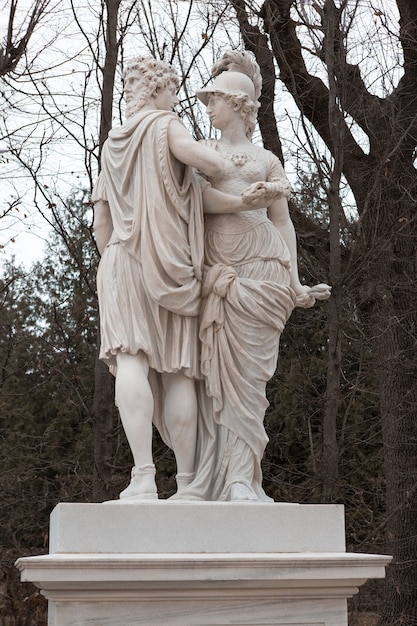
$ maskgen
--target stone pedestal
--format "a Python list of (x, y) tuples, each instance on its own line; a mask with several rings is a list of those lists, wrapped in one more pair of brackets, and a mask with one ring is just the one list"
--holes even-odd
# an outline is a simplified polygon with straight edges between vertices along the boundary
[(390, 557), (345, 553), (343, 507), (335, 505), (208, 503), (186, 503), (157, 501), (140, 504), (58, 504), (51, 516), (50, 555), (22, 558), (17, 561), (22, 581), (35, 583), (49, 600), (49, 626), (112, 626), (145, 625), (207, 626), (212, 625), (347, 626), (347, 601), (367, 579), (382, 577)]

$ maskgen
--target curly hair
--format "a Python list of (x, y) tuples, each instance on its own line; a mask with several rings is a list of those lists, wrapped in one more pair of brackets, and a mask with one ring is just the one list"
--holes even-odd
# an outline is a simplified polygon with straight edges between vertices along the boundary
[(179, 78), (177, 72), (171, 65), (164, 61), (156, 59), (151, 56), (141, 56), (131, 60), (124, 69), (123, 74), (124, 81), (133, 74), (137, 76), (141, 81), (137, 88), (137, 92), (131, 97), (127, 99), (127, 103), (126, 116), (130, 117), (139, 111), (142, 107), (148, 103), (150, 99), (160, 91), (173, 84), (176, 90), (179, 86)]
[(245, 124), (245, 130), (247, 138), (251, 138), (256, 127), (258, 110), (260, 106), (259, 102), (254, 103), (249, 97), (248, 95), (244, 94), (223, 93), (219, 94), (229, 107), (236, 111), (239, 111), (241, 116), (244, 120)]

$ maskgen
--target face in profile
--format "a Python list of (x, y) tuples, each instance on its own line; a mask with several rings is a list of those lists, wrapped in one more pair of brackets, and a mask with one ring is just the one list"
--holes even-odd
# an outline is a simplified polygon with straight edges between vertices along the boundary
[(234, 112), (221, 95), (216, 93), (214, 93), (209, 95), (206, 111), (214, 128), (221, 130), (227, 126), (234, 114)]
[(124, 92), (126, 99), (127, 104), (130, 105), (137, 95), (143, 88), (143, 78), (139, 73), (135, 72), (131, 72), (126, 78), (124, 84)]

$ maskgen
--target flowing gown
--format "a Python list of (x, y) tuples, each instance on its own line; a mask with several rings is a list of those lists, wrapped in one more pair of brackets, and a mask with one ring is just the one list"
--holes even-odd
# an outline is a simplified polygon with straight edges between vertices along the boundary
[[(200, 408), (196, 476), (194, 481), (181, 494), (181, 498), (211, 500), (231, 500), (231, 485), (237, 482), (245, 484), (255, 500), (270, 501), (262, 489), (261, 460), (268, 440), (263, 423), (265, 411), (268, 405), (265, 389), (276, 368), (281, 332), (296, 303), (296, 296), (290, 285), (290, 255), (286, 244), (277, 229), (268, 217), (266, 208), (231, 214), (211, 214), (205, 216), (205, 266), (200, 333), (202, 345), (202, 372), (205, 378), (199, 389), (199, 404)], [(253, 181), (282, 181), (286, 177), (280, 161), (270, 152), (259, 148), (257, 153), (225, 153), (215, 141), (208, 141), (210, 145), (235, 163), (234, 177), (209, 180), (214, 188), (239, 196)]]

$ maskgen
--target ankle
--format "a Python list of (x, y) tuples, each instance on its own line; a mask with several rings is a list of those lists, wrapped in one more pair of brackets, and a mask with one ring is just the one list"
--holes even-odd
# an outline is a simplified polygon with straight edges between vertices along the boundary
[(193, 481), (195, 477), (195, 473), (191, 472), (187, 473), (183, 472), (182, 473), (178, 473), (176, 476), (177, 490), (178, 492), (185, 488), (186, 487)]
[(120, 499), (128, 498), (143, 499), (145, 500), (150, 499), (158, 499), (155, 477), (156, 472), (155, 467), (152, 463), (147, 465), (133, 467), (131, 473), (131, 481), (127, 488), (122, 491), (119, 495)]

